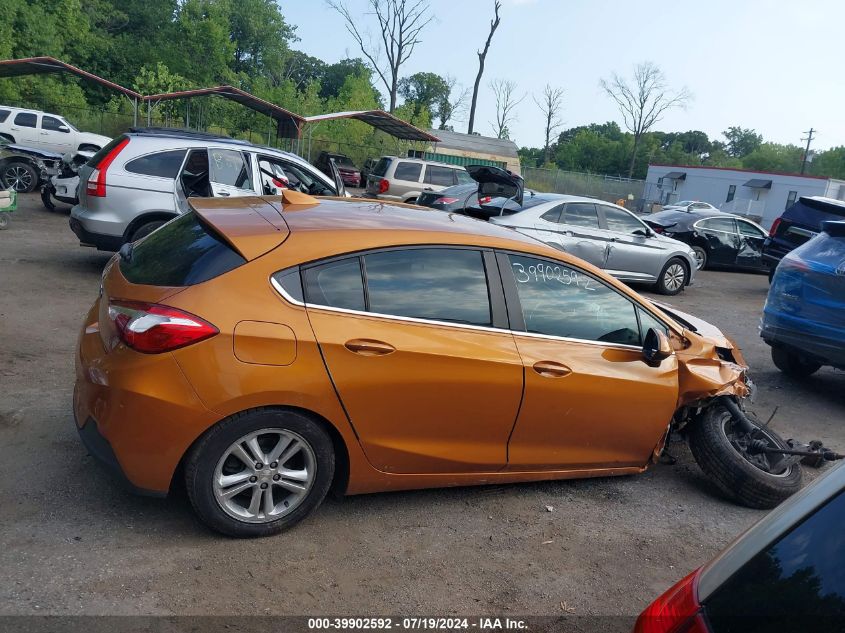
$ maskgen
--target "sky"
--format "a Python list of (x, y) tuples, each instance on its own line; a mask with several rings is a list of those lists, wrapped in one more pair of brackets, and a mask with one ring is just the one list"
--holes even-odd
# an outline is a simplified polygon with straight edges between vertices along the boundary
[[(543, 116), (531, 96), (539, 96), (546, 84), (566, 90), (562, 117), (566, 127), (623, 120), (613, 102), (599, 89), (599, 81), (616, 73), (629, 77), (637, 63), (650, 60), (662, 69), (671, 88), (687, 87), (694, 96), (686, 109), (670, 111), (652, 128), (664, 131), (702, 130), (715, 139), (731, 125), (754, 129), (768, 141), (804, 145), (801, 139), (811, 127), (817, 130), (812, 148), (820, 150), (845, 144), (845, 70), (841, 62), (845, 23), (845, 3), (840, 0), (675, 0), (502, 0), (501, 21), (486, 61), (476, 118), (476, 131), (489, 136), (496, 108), (489, 82), (493, 79), (515, 80), (525, 98), (516, 110), (517, 120), (510, 126), (512, 139), (520, 146), (543, 146)], [(476, 52), (484, 45), (493, 11), (493, 0), (430, 0), (430, 9), (436, 20), (422, 32), (422, 41), (402, 69), (402, 77), (422, 71), (454, 76), (462, 86), (472, 87), (478, 67)], [(346, 57), (363, 57), (341, 19), (323, 0), (279, 0), (284, 15), (301, 39), (292, 46), (330, 63)], [(348, 0), (348, 5), (373, 35), (377, 34), (366, 0)], [(456, 131), (467, 131), (465, 122), (453, 122)]]

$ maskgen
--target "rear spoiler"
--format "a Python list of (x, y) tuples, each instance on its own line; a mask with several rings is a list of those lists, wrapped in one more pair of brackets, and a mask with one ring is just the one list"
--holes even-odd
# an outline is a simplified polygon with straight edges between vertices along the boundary
[(210, 227), (235, 250), (249, 262), (280, 246), (291, 233), (283, 215), (283, 211), (293, 211), (310, 207), (319, 204), (318, 200), (310, 196), (293, 191), (285, 190), (281, 196), (255, 196), (228, 198), (189, 198), (187, 202), (203, 223)]
[(833, 237), (845, 237), (845, 221), (826, 221), (822, 223), (822, 230), (829, 235)]

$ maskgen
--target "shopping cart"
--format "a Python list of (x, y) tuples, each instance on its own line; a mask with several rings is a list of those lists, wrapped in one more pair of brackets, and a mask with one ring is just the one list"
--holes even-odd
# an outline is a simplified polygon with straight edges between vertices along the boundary
[(9, 218), (8, 214), (16, 210), (17, 206), (17, 192), (13, 190), (0, 190), (0, 230), (4, 229), (8, 226)]

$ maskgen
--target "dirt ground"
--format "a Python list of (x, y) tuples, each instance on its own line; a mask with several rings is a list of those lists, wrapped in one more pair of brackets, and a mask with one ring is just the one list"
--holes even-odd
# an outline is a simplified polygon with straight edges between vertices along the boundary
[[(690, 570), (706, 561), (764, 513), (739, 507), (717, 496), (682, 444), (670, 447), (679, 459), (675, 466), (660, 465), (636, 477), (381, 494), (328, 500), (313, 517), (283, 535), (261, 540), (231, 540), (211, 533), (195, 520), (184, 497), (158, 500), (130, 496), (82, 449), (72, 419), (73, 351), (81, 319), (95, 296), (107, 254), (79, 247), (67, 224), (67, 210), (50, 213), (32, 195), (24, 197), (7, 230), (0, 232), (0, 596), (0, 614), (156, 614), (439, 615), (458, 614), (633, 615)], [(763, 419), (780, 406), (774, 425), (786, 437), (820, 438), (838, 449), (845, 448), (845, 374), (825, 368), (806, 383), (795, 383), (776, 370), (756, 330), (768, 287), (765, 276), (724, 272), (703, 272), (695, 284), (671, 303), (714, 323), (735, 337), (744, 351), (760, 390), (754, 408)], [(819, 475), (816, 471), (804, 471), (807, 482)]]

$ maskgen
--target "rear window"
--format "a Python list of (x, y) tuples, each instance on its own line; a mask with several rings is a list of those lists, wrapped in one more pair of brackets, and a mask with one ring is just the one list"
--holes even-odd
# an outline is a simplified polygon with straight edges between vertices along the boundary
[(709, 597), (705, 605), (709, 623), (714, 633), (792, 631), (812, 630), (825, 631), (840, 630), (845, 617), (845, 539), (842, 526), (845, 522), (845, 492), (840, 494), (778, 541), (753, 558)]
[(6, 110), (0, 109), (0, 122), (4, 122), (8, 117), (10, 113), (10, 110)]
[(175, 219), (134, 245), (130, 261), (120, 260), (120, 271), (130, 283), (159, 286), (188, 286), (201, 283), (230, 271), (244, 264), (246, 260), (212, 230), (205, 225), (193, 211)]
[(159, 152), (140, 157), (130, 161), (125, 165), (124, 169), (129, 172), (145, 175), (171, 179), (175, 179), (181, 166), (187, 150), (171, 150), (169, 151)]
[(382, 177), (386, 174), (390, 162), (390, 158), (381, 158), (373, 169), (371, 173), (374, 175)]

